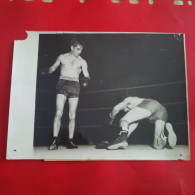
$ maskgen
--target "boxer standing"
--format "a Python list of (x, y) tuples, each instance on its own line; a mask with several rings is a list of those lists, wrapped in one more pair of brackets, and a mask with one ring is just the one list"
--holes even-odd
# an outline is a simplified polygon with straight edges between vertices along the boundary
[(50, 74), (54, 72), (60, 66), (60, 76), (57, 85), (56, 107), (56, 111), (53, 124), (53, 139), (52, 143), (49, 147), (49, 150), (54, 150), (58, 149), (58, 142), (59, 144), (58, 136), (61, 125), (61, 120), (63, 113), (65, 103), (68, 98), (69, 106), (69, 138), (67, 148), (71, 149), (74, 148), (79, 148), (73, 143), (73, 139), (75, 128), (75, 124), (76, 112), (78, 104), (79, 98), (80, 89), (79, 76), (82, 71), (84, 76), (82, 86), (86, 87), (90, 78), (87, 63), (80, 55), (83, 49), (82, 43), (77, 40), (73, 40), (70, 44), (70, 49), (71, 49), (69, 53), (62, 54), (58, 56), (55, 63), (51, 67), (42, 69), (42, 74)]

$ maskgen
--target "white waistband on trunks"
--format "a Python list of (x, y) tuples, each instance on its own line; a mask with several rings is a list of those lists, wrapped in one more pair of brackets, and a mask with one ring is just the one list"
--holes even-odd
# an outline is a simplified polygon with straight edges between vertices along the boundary
[(60, 76), (59, 79), (67, 80), (72, 81), (78, 81), (79, 83), (79, 79), (78, 78), (74, 78), (65, 76)]

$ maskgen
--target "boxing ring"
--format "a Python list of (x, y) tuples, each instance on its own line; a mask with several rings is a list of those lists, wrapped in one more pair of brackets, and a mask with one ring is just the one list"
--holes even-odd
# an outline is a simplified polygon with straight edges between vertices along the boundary
[[(102, 155), (112, 159), (113, 152), (104, 150), (105, 151), (95, 149), (95, 144), (105, 140), (113, 140), (117, 133), (117, 128), (106, 126), (106, 120), (107, 116), (111, 110), (113, 105), (121, 100), (121, 94), (124, 96), (129, 95), (133, 96), (136, 95), (140, 97), (148, 97), (157, 99), (167, 108), (169, 115), (169, 122), (173, 123), (174, 130), (177, 136), (178, 140), (176, 148), (173, 150), (165, 149), (162, 151), (156, 151), (152, 148), (154, 128), (153, 125), (143, 121), (132, 134), (128, 140), (129, 146), (124, 150), (114, 151), (114, 158), (118, 155), (119, 160), (123, 154), (128, 158), (133, 159), (137, 159), (137, 156), (148, 159), (163, 159), (161, 160), (181, 158), (189, 159), (188, 152), (188, 135), (187, 112), (185, 96), (180, 92), (185, 90), (185, 81), (179, 81), (177, 82), (173, 82), (153, 85), (123, 88), (103, 90), (89, 91), (82, 93), (81, 95), (79, 107), (77, 113), (77, 117), (75, 133), (75, 143), (79, 145), (78, 151), (70, 151), (70, 159), (74, 159), (72, 155), (84, 151), (89, 155), (90, 151), (93, 155), (94, 151), (96, 157), (91, 156), (93, 160), (97, 158), (103, 159)], [(45, 142), (37, 145), (37, 156), (41, 150), (46, 152), (47, 159), (51, 158), (53, 155), (57, 157), (61, 151), (62, 155), (65, 149), (67, 152), (66, 146), (63, 146), (63, 142), (57, 151), (47, 152), (47, 145), (49, 145), (52, 133), (52, 123), (54, 115), (54, 109), (52, 115), (49, 109), (50, 106), (44, 102), (40, 103), (43, 107), (39, 111), (39, 115), (45, 116), (44, 120), (36, 121), (41, 125), (36, 127), (38, 131), (45, 134), (39, 135), (39, 136), (45, 137)], [(65, 139), (65, 135), (68, 131), (67, 126), (68, 118), (64, 115), (68, 115), (65, 111), (63, 118), (61, 131), (62, 139)], [(42, 93), (52, 97), (51, 99), (55, 100), (55, 94), (39, 91)], [(168, 102), (169, 96), (170, 93), (174, 93), (176, 98)], [(158, 95), (163, 91), (167, 91), (163, 96), (164, 97)], [(147, 150), (147, 157), (143, 156)], [(45, 130), (50, 129), (50, 132)], [(166, 87), (166, 90), (162, 89)], [(136, 156), (132, 155), (136, 153)]]
[[(95, 40), (89, 38), (85, 40), (87, 48), (83, 52), (84, 57), (88, 60), (90, 76), (92, 78), (88, 89), (82, 89), (78, 106), (74, 139), (75, 144), (79, 146), (78, 150), (70, 151), (66, 149), (64, 140), (68, 138), (68, 106), (65, 105), (64, 113), (62, 118), (61, 129), (59, 134), (61, 141), (58, 151), (47, 151), (47, 146), (51, 143), (52, 135), (53, 120), (55, 112), (55, 99), (56, 97), (55, 88), (58, 78), (58, 72), (49, 77), (38, 77), (37, 86), (35, 120), (34, 143), (35, 153), (39, 156), (43, 150), (47, 160), (54, 155), (54, 158), (65, 151), (68, 156), (72, 159), (72, 152), (77, 156), (83, 151), (83, 158), (85, 158), (85, 153), (90, 155), (92, 160), (97, 158), (93, 154), (97, 155), (101, 159), (102, 153), (112, 159), (112, 153), (118, 155), (119, 160), (121, 154), (125, 153), (130, 159), (158, 159), (166, 160), (171, 159), (176, 160), (180, 158), (189, 159), (189, 143), (188, 138), (189, 134), (188, 123), (185, 73), (184, 56), (180, 56), (181, 59), (175, 60), (176, 54), (168, 55), (162, 47), (155, 44), (151, 44), (151, 38), (147, 43), (151, 45), (151, 52), (158, 54), (157, 59), (148, 59), (152, 62), (142, 63), (139, 56), (134, 56), (136, 64), (130, 63), (131, 66), (125, 65), (120, 67), (114, 60), (108, 59), (109, 48), (104, 48), (101, 55), (106, 55), (106, 60), (102, 57), (97, 63), (93, 55), (99, 56), (99, 53), (95, 54), (90, 49), (99, 49), (93, 46)], [(155, 151), (152, 147), (154, 132), (154, 126), (146, 121), (141, 121), (137, 128), (128, 139), (129, 146), (125, 150), (113, 151), (95, 149), (95, 145), (102, 141), (108, 140), (109, 141), (114, 139), (118, 132), (116, 126), (108, 127), (106, 123), (108, 115), (113, 107), (115, 105), (127, 96), (135, 96), (143, 98), (149, 98), (157, 100), (166, 107), (169, 117), (169, 122), (173, 125), (177, 138), (177, 145), (173, 150), (165, 149), (161, 151)], [(170, 36), (170, 40), (163, 39), (159, 44), (163, 44), (167, 40), (167, 50), (173, 50), (175, 53), (182, 52), (181, 46), (173, 48), (174, 39)], [(128, 58), (124, 60), (124, 63), (132, 58), (128, 57), (124, 47), (119, 55)], [(115, 67), (108, 73), (109, 65), (105, 66), (107, 59)], [(129, 49), (132, 53), (132, 57), (136, 52), (136, 48), (130, 45)], [(142, 57), (146, 59), (147, 48), (143, 52)], [(154, 61), (160, 61), (157, 69)], [(148, 151), (148, 156), (145, 158), (144, 155), (145, 151)], [(147, 69), (140, 70), (147, 64)], [(116, 75), (119, 70), (121, 71), (120, 75)], [(181, 44), (177, 40), (176, 44)], [(133, 155), (137, 153), (137, 158)], [(155, 51), (159, 48), (159, 52)], [(115, 54), (113, 50), (111, 54)], [(48, 58), (48, 62), (52, 59)]]

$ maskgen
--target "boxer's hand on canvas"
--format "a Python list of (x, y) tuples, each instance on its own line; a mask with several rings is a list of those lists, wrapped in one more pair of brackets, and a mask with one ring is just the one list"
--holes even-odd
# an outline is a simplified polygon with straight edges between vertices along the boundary
[(107, 120), (107, 124), (110, 126), (113, 125), (114, 119), (116, 117), (112, 117), (110, 113)]

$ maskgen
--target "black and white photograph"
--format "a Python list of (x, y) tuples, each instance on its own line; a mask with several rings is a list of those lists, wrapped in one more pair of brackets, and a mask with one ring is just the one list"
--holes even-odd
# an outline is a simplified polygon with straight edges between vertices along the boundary
[(141, 33), (81, 32), (27, 32), (28, 36), (24, 41), (15, 41), (14, 48), (8, 134), (7, 159), (33, 159), (56, 160), (190, 160), (190, 151), (188, 117), (187, 84), (185, 49), (185, 34), (173, 33)]

